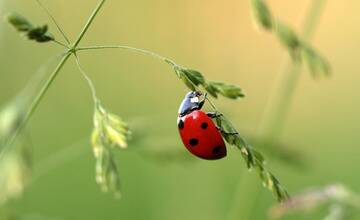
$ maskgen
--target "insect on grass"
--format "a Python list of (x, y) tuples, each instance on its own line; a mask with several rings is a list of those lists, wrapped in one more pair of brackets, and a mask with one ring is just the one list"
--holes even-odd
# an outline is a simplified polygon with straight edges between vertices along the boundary
[[(158, 59), (171, 67), (176, 75), (184, 84), (190, 92), (198, 92), (202, 94), (209, 94), (203, 98), (210, 106), (216, 114), (213, 124), (220, 128), (219, 133), (228, 145), (237, 147), (245, 162), (246, 167), (257, 171), (263, 185), (273, 192), (278, 201), (284, 201), (288, 199), (289, 195), (275, 175), (269, 171), (265, 164), (265, 160), (261, 153), (248, 143), (231, 122), (215, 105), (211, 98), (220, 98), (237, 99), (244, 98), (245, 94), (239, 86), (228, 83), (209, 80), (199, 71), (182, 66), (168, 58), (151, 51), (123, 45), (111, 45), (79, 46), (92, 23), (105, 4), (106, 0), (100, 0), (76, 39), (71, 41), (56, 20), (40, 1), (36, 0), (45, 11), (61, 35), (61, 39), (56, 38), (51, 32), (46, 24), (35, 24), (23, 16), (15, 13), (8, 14), (5, 19), (22, 35), (29, 40), (40, 43), (55, 43), (64, 49), (61, 59), (56, 67), (30, 104), (22, 108), (19, 115), (15, 118), (14, 122), (7, 126), (11, 130), (1, 140), (3, 144), (0, 154), (0, 160), (4, 160), (13, 150), (15, 141), (24, 130), (26, 125), (56, 78), (60, 76), (61, 71), (69, 59), (74, 58), (79, 71), (89, 85), (94, 104), (93, 129), (91, 136), (91, 143), (95, 159), (96, 181), (103, 191), (111, 191), (118, 195), (120, 191), (120, 179), (117, 164), (114, 158), (115, 151), (128, 148), (128, 141), (131, 136), (131, 131), (129, 126), (122, 118), (108, 110), (102, 103), (96, 92), (94, 84), (81, 64), (80, 59), (81, 53), (107, 49), (118, 49), (141, 54)], [(276, 32), (282, 43), (287, 47), (293, 56), (297, 56), (298, 52), (304, 55), (304, 60), (308, 60), (311, 70), (328, 70), (322, 59), (311, 46), (300, 39), (286, 26), (276, 22), (264, 2), (260, 0), (252, 0), (259, 23), (266, 29)], [(222, 152), (224, 143), (212, 149), (212, 153)]]

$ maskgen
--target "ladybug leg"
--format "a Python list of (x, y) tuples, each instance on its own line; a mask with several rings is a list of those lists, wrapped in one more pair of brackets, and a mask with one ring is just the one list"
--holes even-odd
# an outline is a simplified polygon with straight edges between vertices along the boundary
[(205, 103), (205, 98), (204, 100), (200, 101), (198, 105), (198, 109), (201, 109)]
[[(237, 135), (240, 133), (236, 132), (229, 132), (225, 131), (223, 127), (222, 128), (221, 120), (216, 120), (218, 127), (217, 125), (217, 129), (223, 134), (228, 135)], [(223, 116), (223, 114), (218, 112), (210, 112), (206, 113), (209, 117), (215, 119), (213, 118), (217, 119), (222, 116)]]
[(222, 113), (214, 112), (207, 112), (206, 115), (213, 119), (221, 117), (223, 114)]
[(217, 128), (222, 134), (231, 135), (237, 135), (240, 133), (236, 132), (229, 132), (225, 131), (222, 127), (217, 127)]
[(198, 109), (201, 109), (205, 103), (205, 102), (207, 98), (207, 93), (205, 93), (204, 96), (203, 100), (199, 102), (198, 107)]
[(237, 135), (240, 133), (236, 132), (227, 132), (222, 129), (223, 128), (218, 128), (221, 133), (227, 135)]

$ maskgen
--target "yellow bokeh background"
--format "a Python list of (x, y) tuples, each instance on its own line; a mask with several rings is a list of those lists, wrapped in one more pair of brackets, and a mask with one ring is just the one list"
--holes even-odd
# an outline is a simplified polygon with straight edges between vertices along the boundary
[[(128, 151), (118, 151), (117, 156), (122, 182), (122, 200), (116, 200), (109, 194), (101, 193), (94, 180), (94, 160), (88, 139), (92, 126), (93, 105), (88, 87), (71, 58), (59, 75), (31, 120), (27, 128), (34, 150), (34, 178), (22, 198), (13, 202), (5, 208), (25, 216), (40, 216), (51, 219), (203, 219), (212, 220), (241, 217), (243, 212), (251, 211), (251, 219), (267, 219), (267, 209), (276, 202), (271, 194), (262, 187), (255, 174), (245, 172), (245, 166), (237, 149), (230, 149), (227, 159), (209, 162), (195, 159), (182, 147), (176, 128), (177, 109), (187, 90), (169, 66), (153, 58), (120, 50), (107, 50), (79, 53), (84, 68), (94, 82), (101, 100), (107, 108), (123, 117), (133, 127), (134, 139)], [(246, 99), (235, 101), (220, 99), (216, 101), (217, 106), (228, 115), (241, 132), (248, 134), (256, 132), (269, 97), (281, 74), (284, 63), (289, 60), (287, 51), (272, 34), (254, 28), (249, 1), (189, 1), (144, 0), (122, 1), (108, 0), (81, 44), (81, 46), (111, 44), (128, 45), (153, 51), (170, 58), (184, 66), (199, 70), (208, 78), (240, 85), (246, 93)], [(357, 62), (360, 56), (359, 2), (352, 0), (342, 1), (330, 0), (325, 7), (312, 41), (315, 48), (327, 57), (332, 67), (332, 76), (327, 79), (313, 80), (307, 69), (303, 68), (281, 138), (283, 142), (306, 155), (306, 168), (294, 167), (275, 159), (267, 151), (268, 165), (292, 194), (313, 186), (321, 186), (339, 182), (356, 191), (360, 191), (360, 179), (357, 175), (360, 153), (358, 135), (360, 128), (360, 101), (358, 89), (360, 67)], [(3, 21), (0, 26), (0, 105), (5, 105), (31, 80), (32, 76), (41, 65), (64, 50), (60, 47), (52, 44), (36, 44), (21, 37)], [(43, 1), (71, 39), (75, 39), (96, 4), (97, 0), (77, 1), (58, 1)], [(268, 0), (274, 14), (299, 31), (311, 1)], [(53, 25), (35, 1), (1, 0), (0, 5), (1, 18), (7, 12), (15, 11), (39, 24), (48, 23), (52, 32), (60, 39)], [(246, 193), (246, 186), (240, 186), (244, 178), (253, 178), (258, 188), (253, 197)], [(180, 152), (178, 157), (160, 157), (165, 152)], [(305, 215), (294, 215), (288, 219), (313, 219)], [(314, 219), (324, 214), (323, 210), (313, 214)], [(54, 67), (53, 62), (48, 69), (47, 76)]]

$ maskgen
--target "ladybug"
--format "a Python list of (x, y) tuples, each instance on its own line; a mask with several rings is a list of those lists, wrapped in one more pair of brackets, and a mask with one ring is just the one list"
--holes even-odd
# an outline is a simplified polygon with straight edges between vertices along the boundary
[(180, 106), (178, 113), (178, 118), (177, 122), (179, 133), (183, 143), (188, 150), (194, 155), (203, 159), (210, 160), (215, 160), (220, 159), (226, 156), (227, 152), (225, 143), (219, 130), (211, 119), (221, 116), (219, 114), (213, 113), (206, 113), (201, 110), (205, 102), (206, 94), (201, 102), (199, 98), (202, 96), (202, 92), (194, 91), (186, 94), (186, 95)]

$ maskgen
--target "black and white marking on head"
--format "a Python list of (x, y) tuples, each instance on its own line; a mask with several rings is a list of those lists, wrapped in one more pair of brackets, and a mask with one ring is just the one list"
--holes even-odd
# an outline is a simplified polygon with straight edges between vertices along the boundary
[(191, 138), (189, 141), (189, 144), (194, 147), (194, 146), (198, 145), (199, 141), (199, 140), (195, 138)]
[(183, 116), (193, 111), (193, 110), (200, 109), (201, 107), (201, 103), (199, 99), (200, 96), (202, 95), (201, 92), (196, 91), (192, 91), (192, 92), (187, 93), (180, 106), (179, 109), (178, 114), (179, 112), (180, 116)]

